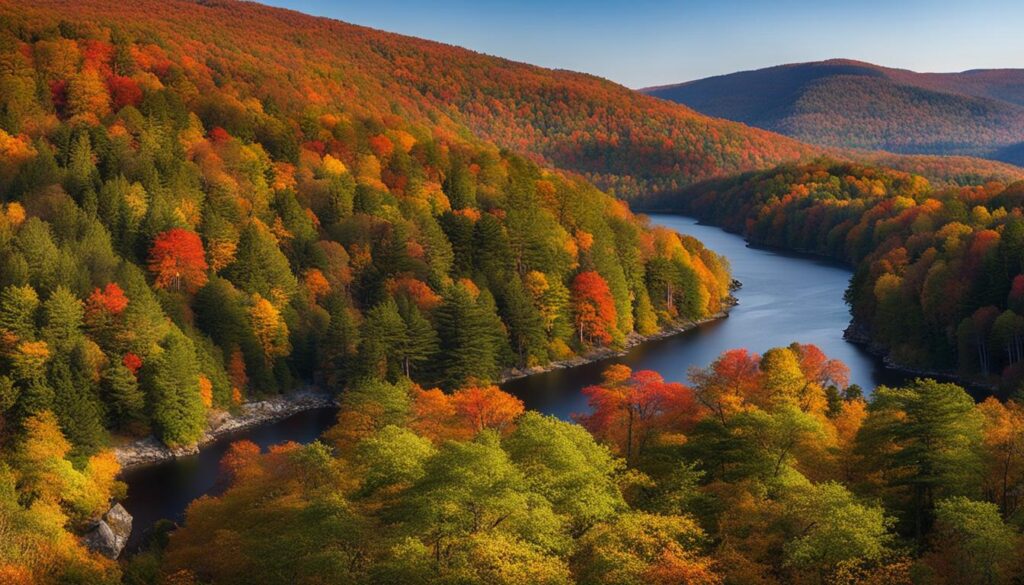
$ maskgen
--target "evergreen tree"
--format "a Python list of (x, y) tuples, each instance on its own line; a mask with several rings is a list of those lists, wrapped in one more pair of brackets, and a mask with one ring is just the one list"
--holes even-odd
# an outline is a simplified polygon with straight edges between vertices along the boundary
[(92, 454), (101, 447), (105, 440), (105, 431), (103, 425), (102, 407), (90, 388), (91, 384), (80, 375), (75, 375), (67, 358), (63, 356), (57, 356), (52, 360), (49, 370), (49, 378), (54, 394), (54, 412), (66, 437), (74, 446), (74, 453), (79, 456)]
[(532, 365), (545, 363), (547, 359), (546, 337), (542, 318), (526, 292), (519, 278), (513, 278), (507, 283), (502, 298), (502, 314), (504, 322), (508, 324), (509, 336), (518, 358), (519, 365)]
[(137, 382), (135, 375), (122, 362), (114, 361), (103, 372), (101, 376), (101, 392), (105, 402), (109, 424), (115, 428), (122, 430), (131, 430), (144, 421), (145, 397)]
[(142, 372), (142, 383), (148, 398), (151, 419), (159, 436), (164, 443), (174, 446), (194, 444), (201, 436), (205, 427), (205, 413), (199, 390), (199, 371), (193, 344), (178, 328), (172, 327), (162, 342), (162, 348), (145, 363)]
[(82, 335), (82, 329), (84, 313), (83, 304), (66, 288), (60, 285), (43, 304), (43, 326), (41, 332), (42, 338), (48, 342), (53, 350), (59, 353), (68, 352), (78, 341)]
[(491, 328), (492, 320), (480, 308), (464, 285), (456, 284), (446, 295), (435, 316), (440, 345), (436, 367), (436, 380), (446, 388), (459, 388), (473, 380), (484, 381), (492, 379), (497, 373), (497, 349)]
[(459, 209), (475, 207), (477, 187), (474, 178), (468, 169), (465, 161), (455, 158), (451, 163), (449, 170), (445, 178), (442, 188), (453, 209)]
[(498, 286), (508, 280), (510, 271), (515, 267), (512, 253), (508, 238), (498, 218), (488, 213), (483, 215), (474, 227), (472, 249), (477, 271), (483, 274), (489, 286)]
[(28, 219), (19, 231), (16, 240), (16, 246), (27, 263), (30, 284), (38, 291), (49, 292), (56, 286), (56, 275), (59, 251), (54, 241), (50, 226), (38, 218), (34, 217)]
[(320, 360), (328, 385), (340, 390), (348, 382), (353, 378), (355, 361), (359, 344), (359, 329), (354, 313), (343, 296), (335, 294), (327, 299), (327, 308), (330, 318), (323, 342), (320, 348), (321, 355)]
[(868, 416), (857, 437), (858, 449), (871, 469), (883, 473), (895, 503), (905, 511), (904, 519), (919, 541), (929, 528), (935, 502), (942, 497), (975, 495), (979, 489), (976, 480), (981, 474), (982, 421), (972, 399), (960, 386), (920, 379), (903, 388), (877, 387), (873, 395)]
[(297, 281), (291, 270), (288, 260), (281, 251), (268, 229), (256, 223), (250, 223), (241, 232), (235, 261), (224, 270), (224, 275), (242, 290), (251, 293), (258, 293), (267, 299), (276, 299), (282, 295), (289, 299), (298, 287)]
[(0, 330), (5, 330), (15, 335), (22, 340), (30, 340), (35, 338), (35, 318), (40, 304), (38, 296), (33, 288), (29, 285), (19, 286), (11, 286), (4, 288), (0, 295)]
[(438, 336), (433, 326), (422, 313), (414, 302), (403, 296), (398, 300), (398, 309), (406, 327), (405, 343), (401, 346), (400, 353), (405, 377), (412, 377), (413, 370), (428, 362), (436, 353), (438, 349)]
[(406, 325), (398, 311), (398, 306), (394, 299), (389, 297), (387, 300), (371, 308), (367, 313), (361, 328), (359, 352), (360, 371), (368, 376), (395, 381), (403, 372), (402, 350), (408, 343)]

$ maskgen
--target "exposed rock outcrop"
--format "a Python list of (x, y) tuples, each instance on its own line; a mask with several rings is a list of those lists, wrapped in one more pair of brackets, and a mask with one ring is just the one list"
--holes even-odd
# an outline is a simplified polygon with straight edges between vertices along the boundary
[(122, 505), (117, 503), (82, 537), (83, 542), (88, 548), (101, 554), (111, 559), (117, 559), (126, 544), (131, 533), (133, 518)]

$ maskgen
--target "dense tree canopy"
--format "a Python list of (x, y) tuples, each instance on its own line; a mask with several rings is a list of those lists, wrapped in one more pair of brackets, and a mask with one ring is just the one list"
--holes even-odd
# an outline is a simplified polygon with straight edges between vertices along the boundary
[(876, 167), (821, 160), (811, 164), (783, 166), (771, 171), (714, 182), (675, 195), (651, 199), (654, 206), (687, 210), (745, 236), (756, 243), (824, 255), (853, 265), (856, 271), (846, 296), (854, 317), (853, 334), (884, 346), (896, 362), (912, 367), (946, 371), (985, 383), (1000, 384), (1009, 393), (1017, 390), (1024, 374), (1021, 346), (1024, 304), (1024, 229), (1022, 183), (988, 183), (982, 186), (940, 187), (917, 175)]

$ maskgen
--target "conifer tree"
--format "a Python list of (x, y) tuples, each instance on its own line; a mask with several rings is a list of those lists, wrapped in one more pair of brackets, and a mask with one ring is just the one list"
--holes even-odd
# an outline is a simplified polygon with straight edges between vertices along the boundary
[(406, 325), (399, 313), (397, 303), (390, 296), (387, 300), (372, 307), (367, 313), (361, 328), (359, 352), (360, 369), (365, 375), (394, 381), (403, 371), (402, 349), (408, 344)]
[(441, 346), (436, 363), (437, 370), (436, 379), (445, 388), (458, 388), (473, 380), (485, 381), (493, 378), (497, 372), (497, 351), (488, 316), (482, 312), (464, 284), (456, 284), (445, 296), (443, 302), (436, 312), (436, 323)]
[(199, 390), (199, 373), (193, 344), (178, 328), (172, 327), (162, 342), (162, 348), (145, 363), (142, 372), (142, 383), (148, 397), (151, 418), (158, 434), (164, 443), (174, 446), (194, 444), (200, 437), (205, 427), (205, 413)]
[(41, 333), (43, 338), (50, 344), (52, 350), (59, 353), (68, 352), (77, 343), (81, 336), (84, 313), (83, 304), (66, 288), (60, 285), (43, 304), (43, 325)]
[(502, 314), (504, 322), (508, 324), (509, 336), (520, 365), (532, 365), (538, 363), (544, 363), (547, 359), (546, 337), (542, 318), (528, 296), (519, 278), (512, 278), (505, 288), (502, 300)]
[(105, 402), (108, 420), (113, 427), (122, 430), (130, 430), (136, 425), (144, 421), (145, 397), (140, 389), (135, 375), (121, 361), (114, 361), (103, 372), (101, 378), (101, 392)]
[(105, 433), (102, 417), (102, 408), (90, 388), (91, 384), (80, 375), (75, 375), (70, 364), (65, 356), (59, 355), (50, 363), (49, 378), (54, 394), (54, 410), (64, 435), (73, 444), (75, 456), (80, 456), (92, 454), (101, 447), (105, 439)]
[(412, 377), (414, 369), (418, 371), (421, 366), (429, 361), (436, 353), (438, 349), (438, 339), (437, 334), (433, 326), (416, 305), (408, 297), (404, 296), (398, 300), (398, 309), (406, 327), (405, 343), (400, 349), (403, 369), (405, 377)]
[(321, 354), (320, 360), (325, 372), (327, 383), (335, 389), (340, 390), (354, 375), (356, 357), (359, 344), (359, 328), (352, 310), (344, 297), (339, 294), (335, 294), (327, 299), (327, 307), (330, 319), (325, 336), (320, 348)]

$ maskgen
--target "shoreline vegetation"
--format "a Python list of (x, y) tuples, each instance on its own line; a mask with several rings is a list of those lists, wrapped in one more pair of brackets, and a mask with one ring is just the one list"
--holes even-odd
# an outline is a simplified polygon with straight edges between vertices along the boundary
[[(843, 339), (850, 343), (864, 348), (867, 352), (881, 360), (885, 368), (904, 375), (935, 379), (939, 381), (954, 383), (963, 387), (979, 402), (989, 395), (1002, 399), (1009, 398), (993, 384), (966, 378), (956, 371), (951, 369), (946, 370), (916, 367), (902, 363), (892, 356), (892, 352), (890, 348), (871, 337), (868, 327), (852, 316), (847, 328), (843, 332)], [(648, 207), (638, 206), (633, 209), (636, 213), (645, 215), (655, 213), (677, 215), (696, 219), (699, 224), (711, 226), (742, 238), (748, 247), (755, 248), (802, 258), (830, 263), (853, 271), (857, 268), (848, 261), (809, 249), (799, 248), (789, 248), (758, 240), (730, 227), (721, 225), (692, 213), (681, 210), (671, 205)]]
[[(196, 455), (204, 448), (242, 431), (281, 420), (305, 411), (337, 406), (337, 396), (311, 386), (307, 386), (300, 390), (262, 400), (247, 402), (240, 406), (240, 412), (219, 411), (211, 414), (208, 426), (200, 440), (194, 445), (173, 448), (162, 444), (153, 434), (113, 448), (114, 454), (121, 467), (121, 473), (179, 458)], [(670, 325), (651, 335), (630, 334), (622, 347), (598, 347), (582, 355), (530, 368), (509, 368), (494, 383), (499, 385), (509, 381), (562, 369), (569, 369), (624, 355), (639, 345), (681, 334), (711, 322), (727, 318), (730, 310), (739, 303), (731, 294), (724, 304), (723, 310), (706, 318), (686, 321)], [(734, 291), (743, 285), (734, 280), (730, 287)]]

